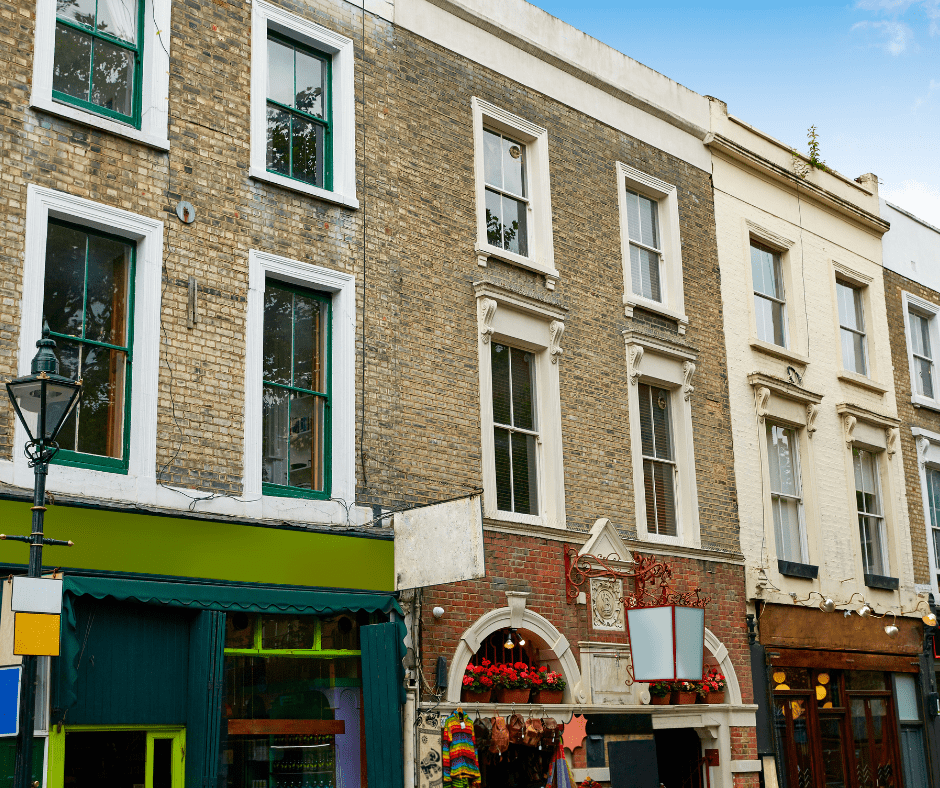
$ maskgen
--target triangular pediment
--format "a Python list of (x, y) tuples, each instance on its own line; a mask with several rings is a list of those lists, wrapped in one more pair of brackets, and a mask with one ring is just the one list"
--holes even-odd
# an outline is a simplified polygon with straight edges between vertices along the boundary
[(590, 538), (579, 551), (579, 555), (591, 554), (600, 558), (623, 563), (633, 563), (631, 552), (622, 539), (609, 518), (602, 517), (595, 522), (590, 531)]

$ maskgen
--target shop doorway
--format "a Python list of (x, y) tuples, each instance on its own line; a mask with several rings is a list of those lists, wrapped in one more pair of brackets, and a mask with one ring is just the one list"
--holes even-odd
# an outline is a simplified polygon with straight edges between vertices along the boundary
[(688, 728), (654, 730), (660, 784), (666, 788), (703, 788), (701, 764), (702, 752), (700, 739), (695, 730)]
[(50, 784), (74, 788), (92, 788), (99, 785), (130, 787), (140, 785), (155, 788), (183, 788), (185, 733), (180, 727), (153, 727), (121, 725), (96, 728), (92, 726), (68, 726), (51, 734), (52, 764), (49, 776)]

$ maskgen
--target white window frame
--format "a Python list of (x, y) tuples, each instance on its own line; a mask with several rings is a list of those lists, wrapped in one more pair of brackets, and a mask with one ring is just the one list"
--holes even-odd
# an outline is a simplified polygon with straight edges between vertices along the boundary
[[(353, 41), (320, 25), (284, 10), (264, 0), (252, 0), (250, 127), (250, 159), (249, 174), (252, 178), (353, 209), (360, 208), (356, 193), (354, 54)], [(332, 191), (266, 170), (266, 164), (266, 93), (268, 62), (268, 34), (270, 30), (332, 56), (332, 120), (330, 137), (332, 146)]]
[[(476, 294), (478, 329), (477, 336), (480, 384), (482, 466), (483, 476), (483, 513), (485, 518), (504, 522), (564, 529), (566, 525), (560, 401), (559, 358), (562, 353), (560, 343), (564, 328), (565, 309), (505, 289), (487, 282), (475, 282), (474, 287)], [(497, 504), (492, 387), (491, 342), (504, 343), (533, 353), (535, 361), (537, 423), (539, 435), (537, 446), (538, 491), (538, 514), (527, 514), (498, 510)]]
[[(692, 396), (694, 389), (691, 383), (695, 370), (696, 355), (682, 346), (628, 329), (622, 332), (625, 340), (627, 369), (630, 381), (628, 411), (634, 490), (637, 539), (653, 543), (700, 547), (701, 542), (692, 420)], [(670, 391), (670, 414), (675, 462), (676, 536), (670, 536), (650, 532), (647, 524), (638, 386), (641, 382)]]
[(919, 427), (912, 427), (911, 431), (915, 439), (918, 471), (921, 488), (928, 560), (930, 575), (930, 585), (935, 597), (940, 596), (940, 583), (938, 583), (938, 573), (940, 573), (940, 564), (936, 561), (929, 504), (927, 476), (926, 470), (930, 468), (936, 471), (940, 471), (940, 433), (933, 432)]
[[(626, 316), (632, 318), (634, 308), (638, 307), (677, 320), (679, 333), (684, 334), (689, 321), (685, 311), (677, 187), (640, 171), (622, 162), (615, 163), (620, 222), (622, 260), (624, 281), (623, 302)], [(662, 302), (658, 302), (632, 292), (630, 244), (626, 195), (628, 189), (657, 202), (661, 238), (660, 279)]]
[[(767, 458), (767, 485), (771, 515), (769, 521), (770, 527), (774, 529), (774, 543), (776, 552), (777, 533), (773, 513), (774, 496), (787, 498), (798, 501), (798, 515), (800, 534), (800, 560), (796, 560), (792, 557), (783, 557), (777, 554), (777, 559), (795, 563), (809, 564), (809, 548), (801, 454), (802, 432), (798, 427), (772, 418), (765, 422), (762, 438)], [(793, 462), (797, 483), (797, 495), (790, 495), (785, 493), (774, 491), (770, 476), (770, 465), (769, 461), (770, 449), (768, 431), (773, 426), (792, 431), (794, 441), (795, 453)]]
[[(30, 183), (27, 190), (26, 230), (17, 375), (27, 375), (36, 349), (35, 344), (41, 333), (45, 282), (46, 235), (49, 219), (56, 218), (128, 239), (136, 244), (134, 328), (134, 381), (131, 393), (131, 423), (127, 474), (61, 465), (47, 480), (50, 491), (87, 496), (89, 489), (102, 498), (136, 499), (139, 487), (151, 487), (155, 484), (161, 287), (164, 222)], [(24, 428), (16, 419), (11, 483), (20, 487), (32, 487), (33, 474), (21, 449), (27, 439)]]
[(331, 413), (331, 497), (352, 504), (355, 499), (355, 331), (355, 276), (258, 250), (250, 250), (246, 329), (245, 417), (243, 500), (261, 502), (261, 517), (270, 518), (285, 517), (293, 512), (302, 519), (309, 520), (311, 511), (321, 510), (325, 516), (344, 520), (343, 510), (335, 500), (320, 500), (262, 495), (264, 291), (269, 279), (332, 294)]
[[(916, 407), (923, 407), (940, 411), (940, 381), (937, 376), (938, 368), (936, 355), (940, 346), (940, 305), (934, 304), (906, 291), (902, 293), (903, 315), (911, 389), (911, 402)], [(928, 331), (931, 344), (931, 349), (934, 354), (933, 369), (934, 397), (932, 398), (917, 393), (917, 384), (916, 380), (912, 339), (910, 335), (910, 324), (909, 315), (911, 311), (915, 312), (928, 319), (929, 326)]]
[(144, 29), (142, 41), (141, 126), (139, 130), (132, 126), (70, 104), (54, 101), (52, 97), (56, 17), (56, 0), (37, 0), (35, 46), (33, 57), (33, 73), (30, 106), (56, 116), (69, 119), (165, 151), (171, 149), (168, 137), (169, 71), (171, 0), (140, 0), (140, 13), (144, 13)]
[[(865, 572), (865, 574), (876, 574), (883, 577), (891, 577), (891, 565), (888, 535), (888, 524), (883, 489), (884, 484), (882, 477), (883, 471), (882, 452), (865, 446), (853, 446), (853, 474), (852, 479), (856, 502), (856, 519), (863, 517), (881, 520), (879, 533), (882, 554), (887, 565), (882, 572), (876, 573)], [(882, 509), (881, 514), (866, 513), (858, 510), (857, 501), (858, 491), (854, 476), (854, 453), (856, 451), (865, 452), (871, 455), (874, 467), (874, 476), (876, 487), (876, 498), (878, 506)], [(865, 569), (864, 551), (861, 545), (861, 534), (859, 534), (859, 544), (862, 555), (862, 568)]]
[[(492, 257), (544, 275), (547, 289), (553, 290), (559, 275), (554, 262), (552, 220), (547, 130), (477, 97), (471, 98), (474, 150), (474, 171), (477, 235), (474, 247), (479, 265), (486, 267), (488, 258)], [(484, 153), (484, 128), (500, 132), (526, 145), (525, 166), (525, 181), (527, 188), (527, 202), (528, 257), (488, 244), (486, 219)]]
[[(833, 260), (831, 278), (833, 305), (833, 317), (838, 355), (838, 378), (843, 382), (855, 385), (870, 392), (883, 395), (888, 392), (888, 387), (878, 380), (879, 367), (878, 360), (878, 332), (874, 330), (875, 311), (871, 302), (873, 278), (849, 267), (838, 261)], [(865, 352), (867, 371), (863, 374), (845, 368), (842, 355), (841, 336), (842, 327), (838, 309), (838, 293), (837, 286), (840, 282), (858, 290), (864, 330)]]

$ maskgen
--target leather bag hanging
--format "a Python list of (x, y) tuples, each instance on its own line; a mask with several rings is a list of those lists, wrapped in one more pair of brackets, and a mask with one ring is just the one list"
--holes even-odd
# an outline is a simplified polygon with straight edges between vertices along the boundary
[(522, 716), (518, 714), (512, 714), (508, 722), (509, 738), (510, 744), (517, 744), (521, 743), (524, 735), (525, 727), (525, 722)]
[(507, 751), (510, 743), (508, 727), (504, 717), (498, 716), (493, 719), (490, 737), (489, 752), (496, 754), (501, 754)]
[(540, 745), (542, 740), (543, 726), (541, 720), (537, 718), (530, 718), (525, 721), (525, 728), (522, 742), (525, 746), (536, 747)]

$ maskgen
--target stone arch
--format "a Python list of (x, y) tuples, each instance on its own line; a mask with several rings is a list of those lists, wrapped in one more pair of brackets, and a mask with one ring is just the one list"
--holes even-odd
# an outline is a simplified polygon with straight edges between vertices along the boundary
[(567, 683), (563, 698), (563, 703), (584, 703), (579, 665), (571, 650), (569, 642), (545, 617), (525, 608), (525, 599), (527, 595), (508, 592), (509, 606), (493, 610), (483, 615), (464, 632), (453, 655), (448, 676), (447, 701), (460, 702), (462, 679), (467, 665), (486, 637), (495, 631), (511, 627), (521, 631), (537, 645), (543, 658), (556, 670), (562, 673)]
[(734, 667), (727, 649), (724, 645), (709, 629), (705, 627), (705, 647), (718, 664), (726, 680), (726, 702), (733, 705), (740, 705), (742, 701), (741, 691)]

